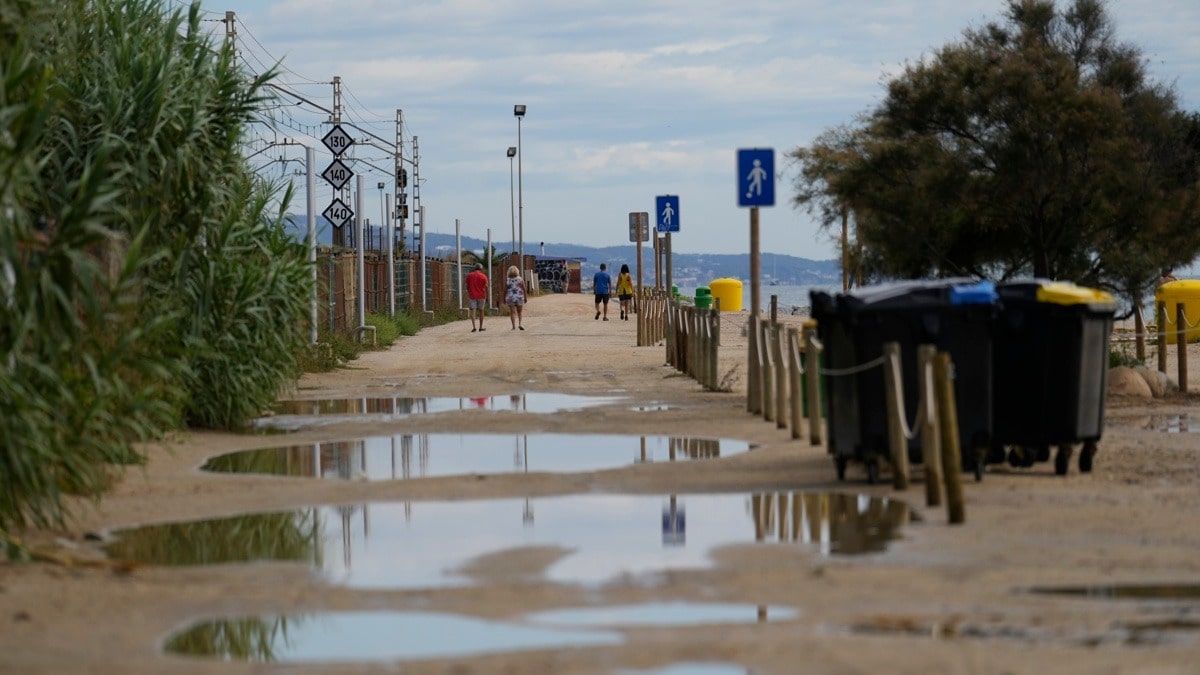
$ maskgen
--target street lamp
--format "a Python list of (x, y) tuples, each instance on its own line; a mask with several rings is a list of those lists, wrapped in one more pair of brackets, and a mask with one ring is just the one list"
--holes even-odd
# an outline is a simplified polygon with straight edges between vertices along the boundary
[(517, 242), (516, 231), (516, 220), (514, 200), (513, 165), (513, 159), (517, 153), (517, 147), (510, 146), (507, 150), (507, 156), (510, 160), (510, 216), (512, 233), (511, 238), (512, 253), (516, 253)]
[(387, 183), (380, 181), (382, 182), (377, 182), (377, 187), (380, 191), (381, 207), (380, 234), (380, 250), (386, 250), (384, 244), (384, 232), (387, 228), (388, 223), (386, 206), (384, 200), (384, 195), (383, 191)]
[(514, 105), (514, 115), (517, 119), (518, 123), (518, 140), (517, 153), (518, 175), (518, 213), (519, 259), (518, 266), (523, 279), (523, 264), (524, 260), (523, 237), (523, 192), (522, 169), (521, 134), (521, 123), (522, 119), (526, 113), (526, 106), (522, 104)]

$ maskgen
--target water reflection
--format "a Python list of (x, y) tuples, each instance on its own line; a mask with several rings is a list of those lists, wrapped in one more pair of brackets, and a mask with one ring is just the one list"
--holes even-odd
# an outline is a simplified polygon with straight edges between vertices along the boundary
[(737, 624), (760, 623), (795, 619), (800, 613), (789, 607), (728, 603), (660, 602), (633, 605), (605, 606), (559, 609), (540, 612), (528, 615), (534, 623), (583, 627), (658, 626), (690, 626), (712, 624)]
[(614, 468), (632, 463), (714, 458), (740, 453), (749, 449), (747, 442), (725, 439), (706, 439), (660, 436), (611, 436), (591, 434), (547, 434), (525, 435), (473, 434), (402, 434), (356, 440), (242, 451), (218, 456), (205, 463), (202, 468), (210, 471), (232, 473), (261, 473), (277, 475), (350, 479), (391, 480), (476, 473), (545, 472), (575, 472)]
[(1113, 584), (1111, 585), (1092, 585), (1037, 587), (1030, 589), (1031, 592), (1039, 594), (1064, 595), (1103, 599), (1173, 600), (1200, 600), (1200, 585), (1196, 584)]
[[(536, 627), (456, 615), (425, 612), (330, 612), (312, 615), (249, 617), (201, 622), (169, 638), (165, 647), (168, 652), (196, 656), (220, 657), (226, 660), (287, 663), (347, 662), (460, 657), (528, 650), (620, 644), (623, 638), (616, 632)], [(250, 644), (241, 640), (242, 633), (252, 634), (254, 638)]]
[[(732, 544), (799, 543), (815, 547), (823, 555), (858, 554), (882, 549), (887, 538), (898, 536), (899, 527), (910, 519), (908, 509), (898, 501), (861, 497), (783, 492), (779, 493), (642, 496), (620, 495), (582, 495), (459, 502), (371, 503), (354, 506), (324, 506), (286, 514), (259, 514), (187, 524), (149, 526), (120, 532), (108, 551), (113, 558), (151, 564), (202, 564), (233, 561), (288, 560), (311, 564), (330, 582), (357, 588), (426, 588), (469, 584), (471, 579), (458, 572), (479, 556), (522, 547), (555, 547), (572, 551), (544, 571), (548, 581), (571, 584), (600, 584), (618, 578), (648, 577), (670, 570), (708, 568), (711, 549)], [(286, 542), (307, 541), (307, 546), (280, 545), (277, 536)], [(536, 523), (530, 515), (535, 502), (538, 512)], [(663, 516), (686, 513), (688, 518)]]
[(1200, 433), (1200, 422), (1194, 419), (1192, 414), (1183, 414), (1179, 415), (1155, 416), (1150, 418), (1150, 421), (1145, 428), (1160, 431), (1166, 433)]
[(575, 410), (617, 403), (624, 399), (619, 397), (587, 396), (556, 393), (528, 393), (473, 397), (368, 397), (279, 401), (273, 408), (272, 415), (258, 419), (253, 423), (253, 427), (292, 430), (347, 421), (361, 421), (365, 417), (379, 421), (405, 418), (409, 416), (473, 410), (543, 414)]

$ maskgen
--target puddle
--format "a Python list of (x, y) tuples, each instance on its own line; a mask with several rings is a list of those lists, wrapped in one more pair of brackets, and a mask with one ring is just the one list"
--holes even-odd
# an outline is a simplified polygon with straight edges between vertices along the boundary
[(779, 492), (775, 493), (648, 496), (591, 494), (525, 499), (504, 499), (457, 502), (390, 502), (314, 508), (203, 521), (149, 526), (117, 532), (107, 551), (112, 558), (145, 564), (190, 565), (267, 560), (294, 561), (312, 565), (327, 582), (358, 588), (426, 588), (469, 585), (473, 580), (460, 572), (470, 561), (487, 554), (527, 547), (552, 547), (566, 552), (539, 575), (537, 569), (528, 570), (530, 576), (568, 584), (598, 584), (617, 579), (654, 581), (657, 575), (669, 570), (710, 568), (709, 552), (716, 547), (739, 544), (804, 545), (828, 556), (880, 551), (911, 518), (906, 504), (884, 498), (824, 493)]
[(549, 628), (486, 620), (456, 615), (424, 612), (337, 612), (309, 615), (250, 617), (200, 622), (168, 639), (164, 647), (167, 652), (192, 656), (218, 657), (224, 660), (283, 663), (350, 662), (459, 657), (527, 650), (617, 645), (624, 640), (617, 632)]
[(747, 451), (750, 446), (744, 441), (660, 436), (621, 436), (570, 434), (404, 434), (355, 440), (244, 451), (214, 457), (201, 466), (204, 470), (227, 473), (250, 473), (363, 480), (395, 480), (450, 475), (537, 472), (574, 472), (610, 469), (640, 462), (659, 462), (722, 457)]
[(795, 619), (800, 614), (797, 610), (787, 607), (721, 603), (663, 602), (632, 605), (561, 609), (540, 612), (529, 615), (529, 619), (535, 623), (577, 627), (598, 627), (690, 626), (714, 624), (737, 624), (760, 623)]
[(1173, 434), (1180, 433), (1200, 433), (1200, 414), (1184, 413), (1185, 414), (1162, 415), (1150, 415), (1130, 417), (1116, 417), (1110, 418), (1110, 423), (1116, 426)]
[(554, 393), (534, 392), (519, 394), (478, 397), (374, 397), (279, 401), (272, 410), (273, 415), (260, 418), (252, 422), (255, 429), (295, 430), (348, 421), (385, 421), (417, 415), (434, 414), (455, 411), (482, 411), (544, 414), (569, 411), (617, 403), (624, 399), (617, 397), (588, 396)]
[(617, 670), (615, 675), (752, 675), (754, 672), (740, 665), (719, 663), (684, 662), (662, 668), (646, 670)]
[(1200, 600), (1200, 584), (1129, 584), (1125, 585), (1096, 585), (1045, 587), (1030, 588), (1030, 592), (1037, 594), (1062, 595), (1102, 599), (1125, 600)]

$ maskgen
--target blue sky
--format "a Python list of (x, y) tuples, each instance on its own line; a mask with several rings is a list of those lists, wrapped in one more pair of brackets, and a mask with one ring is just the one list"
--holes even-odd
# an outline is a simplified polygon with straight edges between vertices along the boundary
[[(216, 32), (226, 11), (236, 12), (239, 46), (250, 67), (282, 60), (284, 86), (327, 108), (332, 107), (332, 76), (341, 76), (347, 116), (382, 138), (395, 138), (395, 109), (404, 109), (406, 143), (418, 135), (421, 153), (421, 192), (429, 232), (453, 233), (458, 218), (466, 235), (508, 242), (512, 228), (508, 147), (517, 144), (516, 102), (529, 106), (521, 128), (524, 250), (536, 254), (539, 241), (605, 246), (628, 244), (628, 212), (653, 210), (656, 195), (678, 194), (681, 231), (672, 238), (676, 251), (739, 253), (749, 249), (749, 210), (737, 207), (736, 149), (767, 146), (776, 149), (776, 206), (761, 210), (761, 250), (817, 259), (837, 258), (835, 245), (806, 214), (789, 206), (793, 174), (781, 155), (879, 103), (886, 78), (929, 51), (959, 37), (964, 28), (997, 18), (1005, 5), (999, 0), (746, 0), (742, 2), (699, 0), (427, 0), (419, 3), (380, 0), (229, 0), (202, 5)], [(1117, 0), (1108, 4), (1121, 38), (1143, 48), (1152, 77), (1176, 86), (1183, 107), (1200, 110), (1200, 4), (1192, 0)], [(383, 206), (376, 183), (388, 177), (367, 173), (366, 214), (377, 223)], [(279, 115), (319, 128), (325, 116), (303, 106), (288, 106)], [(298, 148), (275, 147), (261, 158), (303, 159)], [(391, 165), (380, 152), (361, 147), (362, 156), (383, 169)], [(318, 179), (318, 211), (330, 202), (333, 190)], [(300, 165), (279, 162), (263, 171), (285, 176)], [(319, 143), (319, 171), (332, 159)], [(305, 144), (315, 142), (301, 133), (287, 133)]]

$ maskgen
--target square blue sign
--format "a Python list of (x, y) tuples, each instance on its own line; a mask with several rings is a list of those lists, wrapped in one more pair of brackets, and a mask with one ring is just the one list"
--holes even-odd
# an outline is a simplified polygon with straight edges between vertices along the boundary
[(679, 205), (679, 196), (669, 195), (656, 196), (656, 229), (658, 233), (675, 232), (680, 232)]
[(775, 191), (774, 152), (772, 148), (759, 148), (755, 149), (739, 149), (737, 153), (738, 181), (738, 205), (754, 207), (759, 206), (773, 206), (775, 202)]

